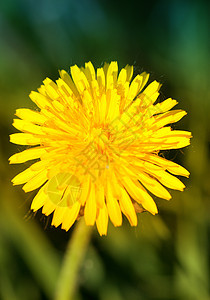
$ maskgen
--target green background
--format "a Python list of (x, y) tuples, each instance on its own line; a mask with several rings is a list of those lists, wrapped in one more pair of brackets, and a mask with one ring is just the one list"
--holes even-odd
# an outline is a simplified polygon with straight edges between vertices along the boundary
[(183, 179), (187, 189), (182, 193), (172, 192), (173, 199), (169, 202), (155, 198), (160, 214), (154, 217), (147, 212), (138, 216), (138, 228), (131, 228), (125, 219), (122, 228), (114, 228), (110, 223), (107, 237), (100, 237), (95, 231), (78, 279), (78, 295), (74, 299), (125, 300), (150, 300), (154, 299), (167, 300), (210, 300), (209, 274), (210, 222), (209, 214), (210, 202), (210, 162), (209, 158), (210, 142), (209, 110), (210, 102), (210, 62), (209, 58), (210, 42), (210, 7), (208, 1), (133, 1), (82, 0), (78, 1), (32, 0), (0, 1), (0, 132), (1, 136), (0, 157), (0, 300), (29, 300), (53, 299), (58, 275), (63, 256), (72, 230), (66, 232), (50, 226), (51, 217), (43, 217), (39, 211), (35, 216), (29, 210), (34, 193), (25, 194), (20, 187), (13, 187), (9, 180), (27, 166), (8, 165), (8, 157), (16, 152), (21, 150), (21, 146), (9, 144), (8, 135), (16, 131), (11, 125), (16, 108), (33, 107), (28, 95), (31, 90), (36, 90), (47, 76), (54, 80), (58, 78), (58, 69), (68, 69), (75, 63), (81, 66), (90, 59), (98, 68), (105, 62), (118, 60), (120, 68), (128, 64), (134, 65), (136, 75), (144, 70), (151, 73), (151, 80), (156, 79), (162, 83), (161, 98), (172, 97), (179, 101), (178, 107), (186, 110), (189, 114), (174, 127), (189, 130), (193, 133), (192, 145), (188, 148), (164, 153), (165, 156), (185, 166), (191, 173), (190, 179)]

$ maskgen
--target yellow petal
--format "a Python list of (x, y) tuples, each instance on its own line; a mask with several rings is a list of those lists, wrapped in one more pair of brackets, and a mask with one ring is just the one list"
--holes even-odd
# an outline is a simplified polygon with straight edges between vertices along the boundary
[(148, 99), (156, 92), (158, 92), (161, 86), (162, 85), (158, 82), (157, 81), (153, 81), (153, 82), (149, 84), (146, 88), (143, 93)]
[(42, 133), (47, 135), (56, 136), (61, 139), (61, 137), (64, 137), (68, 139), (69, 138), (69, 134), (65, 132), (58, 129), (50, 128), (46, 127), (42, 127)]
[(75, 65), (71, 67), (71, 74), (75, 85), (80, 94), (82, 94), (85, 89), (89, 87), (89, 84), (87, 79), (84, 73), (79, 69), (77, 65)]
[(80, 209), (81, 204), (77, 201), (78, 202), (75, 202), (73, 206), (71, 208), (67, 208), (67, 209), (64, 215), (62, 223), (61, 228), (67, 231), (69, 230), (69, 229), (73, 224), (78, 216)]
[(81, 204), (83, 206), (84, 206), (86, 202), (88, 197), (89, 197), (90, 189), (90, 176), (87, 176), (87, 177), (83, 182), (81, 186), (81, 192), (80, 196), (78, 200)]
[(146, 160), (147, 159), (152, 162), (159, 165), (163, 166), (163, 168), (168, 170), (170, 172), (176, 175), (180, 175), (182, 176), (189, 177), (189, 175), (190, 173), (183, 167), (173, 162), (161, 157), (157, 155), (154, 155), (150, 154), (146, 156)]
[(91, 81), (91, 88), (92, 86), (91, 93), (93, 98), (95, 102), (95, 104), (98, 104), (100, 100), (100, 96), (99, 89), (98, 81), (95, 79)]
[(104, 92), (105, 88), (105, 76), (103, 68), (98, 68), (97, 71), (97, 79), (100, 91), (102, 92), (100, 93)]
[(189, 177), (190, 174), (188, 170), (187, 170), (183, 167), (177, 164), (172, 162), (172, 165), (171, 163), (168, 167), (167, 165), (167, 170), (171, 173), (175, 175), (179, 175), (187, 177)]
[(158, 103), (154, 106), (157, 108), (158, 112), (159, 113), (163, 113), (169, 110), (175, 106), (178, 102), (176, 100), (169, 98), (165, 100), (160, 103)]
[(121, 197), (119, 198), (119, 202), (122, 210), (124, 214), (125, 214), (129, 221), (132, 227), (133, 226), (137, 226), (137, 218), (135, 210), (131, 200), (129, 196), (123, 187), (121, 190)]
[(10, 142), (15, 143), (13, 144), (28, 145), (37, 145), (41, 143), (41, 139), (40, 138), (33, 135), (34, 134), (24, 133), (15, 133), (10, 135)]
[(41, 85), (39, 89), (38, 87), (38, 92), (44, 96), (47, 96), (46, 90), (44, 85)]
[(151, 171), (152, 175), (156, 177), (162, 184), (169, 188), (182, 191), (184, 190), (185, 186), (178, 178), (172, 175), (165, 171)]
[(43, 186), (38, 192), (34, 198), (31, 205), (31, 209), (34, 211), (36, 211), (42, 207), (48, 200), (48, 196), (47, 195), (44, 191), (45, 190), (45, 186)]
[(137, 182), (135, 183), (138, 188), (139, 192), (140, 196), (141, 194), (142, 201), (141, 203), (143, 207), (154, 215), (158, 213), (157, 207), (156, 204), (153, 199), (147, 192), (139, 182)]
[(127, 75), (127, 80), (126, 81), (130, 82), (132, 78), (133, 74), (133, 66), (127, 65), (126, 64), (125, 68)]
[(58, 92), (58, 88), (56, 84), (51, 79), (47, 78), (43, 81), (43, 82), (45, 86), (45, 90), (47, 93), (49, 97), (50, 98), (54, 100), (59, 99), (60, 97), (60, 96)]
[(18, 119), (14, 119), (12, 125), (17, 129), (24, 132), (28, 132), (34, 134), (39, 134), (39, 135), (43, 134), (42, 127), (38, 125), (35, 125), (27, 121)]
[(82, 67), (82, 71), (83, 71), (87, 78), (90, 82), (95, 80), (96, 77), (95, 70), (91, 62), (90, 61), (87, 63), (85, 63), (85, 68), (83, 69)]
[(122, 69), (121, 70), (118, 77), (118, 85), (124, 85), (127, 79), (127, 73), (125, 69), (124, 68)]
[(62, 223), (64, 215), (66, 212), (68, 208), (64, 207), (56, 207), (55, 212), (54, 210), (53, 218), (51, 224), (56, 227), (57, 227)]
[(106, 205), (104, 205), (103, 208), (100, 208), (98, 214), (97, 218), (96, 219), (96, 223), (98, 231), (101, 236), (107, 234), (108, 220), (108, 213)]
[[(172, 130), (170, 126), (166, 126), (168, 127), (163, 127), (154, 132), (153, 135), (155, 138), (161, 138), (163, 139), (167, 136), (171, 134)], [(165, 142), (167, 141), (165, 138)]]
[(113, 89), (116, 85), (117, 81), (118, 69), (118, 65), (116, 61), (114, 63), (114, 61), (110, 63), (107, 71), (106, 82), (107, 87), (106, 85), (107, 90), (109, 89)]
[(51, 104), (51, 100), (47, 97), (37, 92), (33, 91), (32, 91), (29, 96), (32, 101), (39, 107), (41, 108), (41, 109), (49, 106), (50, 108)]
[(46, 215), (47, 216), (51, 214), (56, 208), (56, 205), (50, 201), (48, 200), (44, 205), (42, 209), (42, 213)]
[(41, 160), (37, 162), (36, 162), (30, 166), (30, 169), (33, 171), (40, 171), (46, 168), (46, 166), (50, 165), (49, 164), (49, 160)]
[(66, 107), (60, 102), (56, 100), (53, 100), (52, 103), (53, 108), (59, 113), (63, 113), (65, 111)]
[(17, 185), (22, 184), (26, 182), (36, 175), (38, 173), (35, 171), (33, 171), (30, 167), (28, 168), (14, 177), (12, 180), (13, 185)]
[(121, 194), (121, 187), (117, 178), (116, 174), (116, 170), (112, 169), (110, 169), (110, 182), (112, 183), (111, 187), (113, 194), (114, 197), (118, 199), (120, 198)]
[(122, 222), (122, 216), (120, 208), (117, 200), (114, 198), (110, 184), (112, 184), (108, 182), (107, 185), (106, 200), (108, 212), (109, 216), (111, 220), (115, 227), (116, 226), (121, 226)]
[(170, 143), (170, 149), (172, 149), (181, 148), (189, 145), (190, 143), (190, 138), (192, 137), (191, 132), (177, 130), (173, 130), (168, 134), (162, 137), (163, 140), (164, 138), (163, 145), (163, 150), (164, 148), (168, 149)]
[(153, 214), (155, 214), (159, 211), (157, 211), (157, 207), (151, 196), (147, 193), (143, 187), (136, 181), (135, 180), (135, 184), (129, 177), (123, 177), (122, 180), (122, 182), (124, 186), (133, 199), (137, 201), (139, 203), (147, 210)]
[(157, 180), (142, 172), (140, 173), (138, 173), (138, 178), (145, 187), (152, 193), (158, 197), (168, 200), (172, 199), (170, 194)]
[(136, 97), (140, 90), (142, 83), (143, 78), (139, 75), (137, 75), (132, 82), (130, 86), (129, 92), (127, 98), (127, 104), (131, 103), (129, 102), (131, 101)]
[(141, 90), (142, 90), (148, 81), (149, 77), (150, 74), (146, 73), (147, 72), (143, 72), (139, 75), (142, 77), (142, 83), (140, 89)]
[(157, 99), (158, 98), (160, 93), (159, 92), (155, 92), (155, 93), (151, 95), (148, 97), (147, 94), (144, 98), (144, 101), (146, 105), (150, 105), (154, 103)]
[(24, 121), (29, 121), (29, 122), (42, 125), (46, 122), (47, 118), (40, 113), (32, 110), (30, 109), (17, 109), (16, 111), (16, 115), (20, 118), (26, 120)]
[[(81, 191), (80, 190), (80, 183), (77, 177), (72, 174), (68, 172), (59, 172), (49, 180), (45, 191), (48, 195), (49, 199), (57, 206), (62, 207), (70, 207), (77, 201)], [(49, 172), (48, 175), (49, 177)]]
[(62, 79), (69, 87), (72, 91), (74, 95), (78, 98), (80, 98), (79, 92), (78, 91), (74, 83), (69, 75), (66, 71), (62, 70), (60, 71), (59, 72), (60, 76)]
[(171, 123), (175, 123), (177, 122), (187, 114), (185, 111), (181, 110), (174, 110), (161, 114), (157, 116), (153, 126), (155, 128), (159, 128)]
[(44, 154), (46, 153), (46, 152), (45, 148), (32, 148), (25, 150), (19, 153), (13, 155), (9, 158), (10, 164), (14, 164), (23, 163), (27, 161), (39, 158)]
[(47, 177), (47, 173), (48, 171), (46, 170), (44, 170), (42, 171), (37, 174), (32, 178), (23, 186), (23, 190), (26, 192), (28, 192), (34, 190), (38, 188), (45, 183), (48, 178)]
[(101, 100), (99, 104), (99, 116), (102, 124), (106, 123), (105, 122), (106, 116), (106, 112), (108, 109), (107, 110), (106, 96), (104, 93), (101, 97)]
[(93, 184), (91, 184), (90, 187), (90, 192), (88, 198), (87, 198), (84, 212), (84, 216), (86, 224), (87, 225), (94, 225), (96, 217), (96, 201), (95, 188)]
[(119, 114), (119, 97), (116, 90), (109, 90), (109, 92), (107, 92), (107, 119), (110, 122), (116, 118)]
[(56, 82), (59, 88), (59, 91), (63, 97), (64, 101), (65, 99), (66, 104), (68, 104), (72, 107), (74, 104), (73, 93), (71, 89), (67, 83), (63, 80), (60, 77)]
[(89, 113), (94, 111), (93, 100), (91, 95), (88, 90), (86, 90), (83, 92), (83, 96), (82, 101), (85, 112), (87, 112), (89, 115)]
[(96, 186), (96, 198), (97, 206), (101, 208), (103, 207), (105, 202), (104, 203), (105, 198), (104, 193), (104, 187), (101, 183), (97, 183)]

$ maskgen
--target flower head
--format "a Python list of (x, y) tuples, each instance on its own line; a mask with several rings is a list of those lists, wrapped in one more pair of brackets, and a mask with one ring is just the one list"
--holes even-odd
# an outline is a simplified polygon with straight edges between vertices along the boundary
[(128, 65), (119, 72), (117, 62), (113, 62), (95, 70), (92, 64), (88, 62), (83, 69), (75, 65), (71, 67), (71, 77), (65, 70), (60, 71), (60, 77), (55, 83), (47, 77), (37, 92), (31, 92), (30, 98), (38, 106), (39, 112), (23, 108), (16, 111), (17, 118), (12, 125), (23, 133), (14, 133), (10, 137), (12, 143), (23, 145), (33, 146), (10, 157), (10, 163), (23, 163), (30, 160), (37, 160), (31, 166), (15, 177), (12, 181), (14, 185), (24, 184), (23, 190), (27, 192), (40, 188), (32, 203), (31, 209), (36, 211), (42, 207), (42, 213), (46, 215), (53, 213), (52, 224), (57, 227), (61, 224), (61, 228), (68, 230), (79, 216), (84, 216), (87, 226), (96, 224), (100, 235), (106, 235), (109, 217), (115, 226), (120, 226), (122, 222), (122, 213), (126, 216), (132, 226), (137, 226), (137, 218), (136, 213), (145, 210), (153, 214), (158, 213), (157, 208), (151, 194), (167, 200), (172, 197), (165, 187), (182, 191), (185, 185), (174, 175), (189, 176), (189, 172), (185, 168), (158, 155), (160, 150), (177, 149), (189, 145), (191, 135), (188, 131), (172, 130), (169, 124), (179, 121), (187, 112), (180, 110), (171, 110), (178, 102), (170, 98), (162, 102), (155, 104), (159, 95), (160, 83), (154, 81), (145, 88), (150, 74), (143, 72), (132, 80), (133, 74), (133, 67)]

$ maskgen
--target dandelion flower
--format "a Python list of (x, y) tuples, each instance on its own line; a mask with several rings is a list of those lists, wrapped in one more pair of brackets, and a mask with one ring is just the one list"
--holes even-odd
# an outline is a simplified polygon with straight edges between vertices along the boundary
[(23, 191), (28, 192), (39, 189), (31, 205), (31, 210), (36, 211), (42, 207), (42, 213), (48, 216), (53, 212), (52, 225), (68, 230), (79, 217), (84, 217), (86, 224), (93, 226), (95, 222), (100, 235), (107, 235), (108, 219), (116, 226), (122, 226), (122, 213), (126, 216), (132, 226), (137, 226), (137, 213), (145, 210), (155, 215), (158, 211), (152, 195), (168, 200), (172, 197), (166, 188), (183, 191), (185, 185), (174, 175), (189, 176), (189, 172), (181, 166), (160, 156), (159, 152), (163, 150), (176, 149), (189, 145), (191, 133), (183, 130), (173, 130), (169, 124), (179, 121), (187, 112), (181, 110), (171, 110), (178, 102), (170, 98), (156, 104), (161, 84), (155, 81), (147, 85), (149, 74), (143, 72), (132, 80), (133, 74), (133, 67), (128, 65), (118, 73), (118, 62), (113, 62), (95, 70), (92, 64), (88, 61), (83, 69), (75, 65), (71, 67), (71, 77), (65, 70), (60, 71), (60, 77), (55, 83), (47, 77), (37, 92), (32, 91), (30, 95), (31, 100), (38, 106), (38, 110), (34, 111), (26, 108), (17, 109), (13, 125), (22, 133), (13, 133), (10, 137), (12, 143), (29, 146), (25, 150), (10, 157), (10, 163), (24, 163), (31, 160), (36, 160), (32, 165), (12, 179), (14, 185), (24, 184)]

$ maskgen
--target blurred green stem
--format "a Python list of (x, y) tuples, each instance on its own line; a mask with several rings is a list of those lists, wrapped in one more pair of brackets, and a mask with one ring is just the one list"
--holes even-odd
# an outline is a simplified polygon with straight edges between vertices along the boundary
[(65, 256), (63, 262), (58, 280), (57, 290), (56, 291), (55, 300), (70, 300), (75, 299), (75, 292), (77, 284), (78, 278), (78, 273), (80, 268), (90, 240), (91, 235), (92, 227), (86, 225), (84, 219), (81, 219), (78, 223), (68, 244)]

